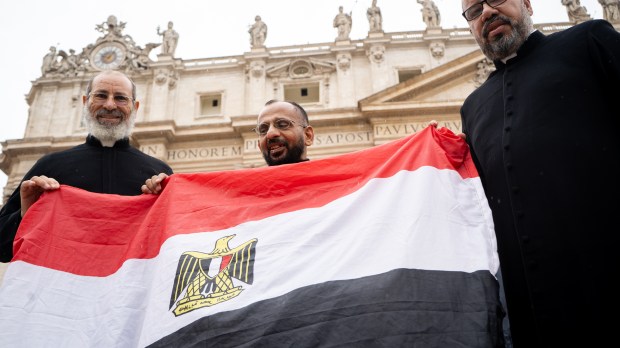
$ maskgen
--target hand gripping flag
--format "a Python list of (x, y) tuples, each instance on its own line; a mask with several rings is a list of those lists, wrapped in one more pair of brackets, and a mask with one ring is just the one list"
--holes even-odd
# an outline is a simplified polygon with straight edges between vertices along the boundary
[(371, 346), (400, 347), (491, 347), (500, 345), (502, 311), (499, 301), (497, 280), (498, 260), (491, 214), (466, 143), (447, 129), (428, 127), (415, 135), (357, 152), (290, 165), (208, 173), (171, 175), (161, 195), (122, 196), (92, 193), (66, 186), (43, 195), (24, 217), (14, 244), (14, 258), (7, 270), (0, 293), (0, 347), (133, 347), (156, 346), (270, 347)]

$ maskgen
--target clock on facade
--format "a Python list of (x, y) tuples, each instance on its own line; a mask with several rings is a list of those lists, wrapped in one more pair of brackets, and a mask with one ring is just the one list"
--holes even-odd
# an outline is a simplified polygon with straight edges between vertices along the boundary
[(120, 66), (123, 62), (125, 58), (125, 47), (119, 44), (115, 43), (105, 43), (96, 47), (93, 51), (91, 57), (91, 61), (95, 68), (105, 70), (115, 69)]

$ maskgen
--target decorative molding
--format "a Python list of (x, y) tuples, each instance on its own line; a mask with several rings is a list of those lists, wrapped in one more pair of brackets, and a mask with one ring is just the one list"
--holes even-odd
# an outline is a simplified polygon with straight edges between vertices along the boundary
[(487, 79), (491, 72), (495, 70), (495, 64), (487, 58), (485, 58), (478, 63), (477, 62), (476, 69), (476, 74), (473, 80), (475, 86), (478, 87), (482, 85)]
[(295, 79), (308, 78), (326, 73), (333, 73), (336, 69), (336, 63), (333, 61), (309, 57), (295, 60), (287, 60), (267, 67), (266, 72), (267, 76), (273, 78), (284, 78)]

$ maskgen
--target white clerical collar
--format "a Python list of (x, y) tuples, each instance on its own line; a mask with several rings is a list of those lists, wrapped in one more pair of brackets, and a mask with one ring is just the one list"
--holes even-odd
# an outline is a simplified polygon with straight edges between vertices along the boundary
[(505, 65), (507, 61), (517, 56), (516, 52), (500, 60), (504, 63)]
[[(516, 52), (500, 60), (504, 63), (505, 65), (507, 61), (515, 57), (516, 57), (517, 53)], [(537, 31), (537, 29), (533, 29), (529, 34), (528, 37), (529, 39), (529, 37), (533, 32)]]
[(101, 143), (103, 147), (113, 147), (116, 142), (117, 141), (111, 140), (100, 140)]

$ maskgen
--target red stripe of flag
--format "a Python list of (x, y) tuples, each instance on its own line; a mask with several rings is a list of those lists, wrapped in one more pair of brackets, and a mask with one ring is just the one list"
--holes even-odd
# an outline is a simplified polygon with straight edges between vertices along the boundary
[(16, 238), (13, 262), (18, 260), (41, 266), (82, 275), (107, 276), (117, 271), (127, 259), (151, 259), (158, 254), (162, 244), (173, 235), (221, 230), (247, 222), (301, 209), (319, 207), (358, 190), (372, 178), (387, 178), (403, 170), (413, 171), (423, 166), (454, 170), (465, 179), (478, 176), (464, 141), (445, 128), (428, 128), (414, 135), (365, 150), (329, 158), (282, 166), (195, 174), (174, 174), (167, 180), (165, 189), (161, 195), (122, 196), (92, 193), (66, 186), (46, 194), (29, 210), (21, 224)]

